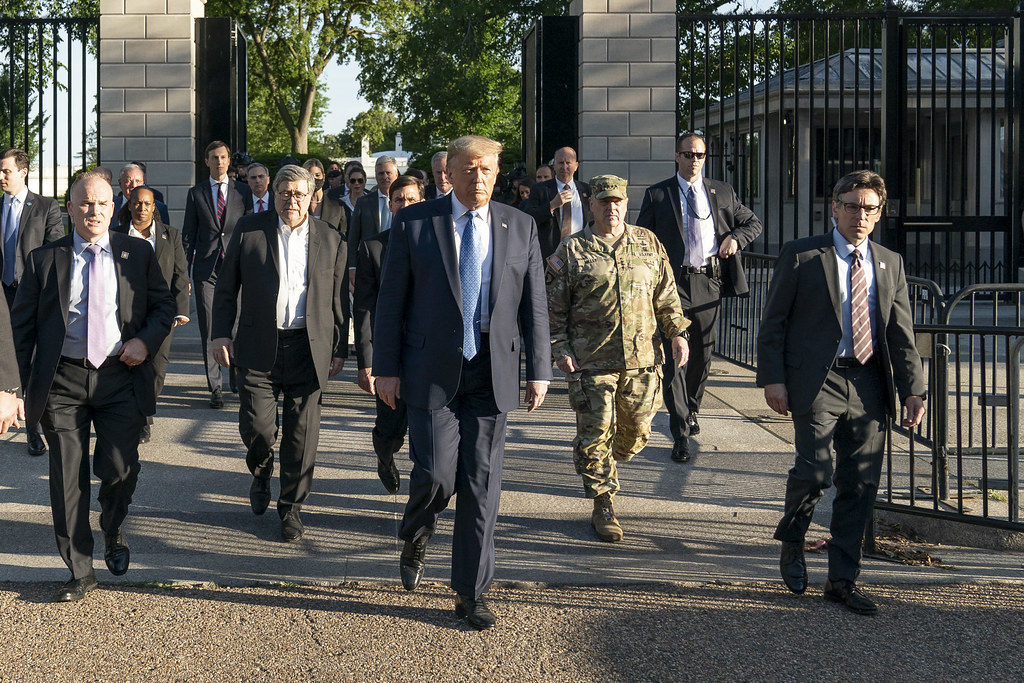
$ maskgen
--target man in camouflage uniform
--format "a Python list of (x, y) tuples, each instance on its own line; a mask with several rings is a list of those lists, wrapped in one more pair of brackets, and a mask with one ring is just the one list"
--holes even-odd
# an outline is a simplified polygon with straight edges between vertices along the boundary
[(591, 179), (593, 224), (563, 240), (545, 265), (554, 361), (568, 377), (570, 403), (577, 416), (577, 435), (573, 442), (575, 470), (583, 477), (585, 497), (595, 499), (591, 523), (599, 539), (611, 542), (622, 540), (622, 530), (612, 508), (612, 498), (619, 490), (616, 461), (628, 461), (648, 443), (653, 418), (660, 404), (661, 366), (664, 361), (661, 335), (670, 340), (676, 368), (687, 361), (686, 327), (691, 323), (684, 316), (673, 275), (664, 248), (651, 231), (624, 223), (627, 205), (626, 180), (612, 175), (601, 175)]

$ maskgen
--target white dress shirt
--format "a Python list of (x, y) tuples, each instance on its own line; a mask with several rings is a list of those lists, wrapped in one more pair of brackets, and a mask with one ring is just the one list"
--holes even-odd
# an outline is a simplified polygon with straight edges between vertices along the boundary
[(703, 250), (703, 255), (689, 255), (689, 266), (700, 267), (707, 265), (709, 257), (718, 255), (719, 246), (715, 232), (710, 203), (704, 189), (702, 178), (691, 184), (677, 173), (677, 179), (680, 190), (681, 215), (686, 219), (688, 207), (686, 194), (691, 186), (694, 191), (696, 200), (694, 208), (699, 217), (708, 217), (694, 219), (700, 232)]
[(277, 320), (279, 329), (301, 329), (306, 327), (306, 300), (308, 281), (308, 247), (309, 223), (308, 218), (296, 228), (289, 228), (279, 217), (278, 224), (278, 256), (279, 286), (276, 307)]
[[(491, 246), (491, 236), (489, 216), (489, 203), (477, 209), (476, 225), (479, 231), (483, 256), (481, 283), (481, 332), (488, 332), (490, 315), (489, 294), (493, 261)], [(454, 241), (457, 265), (460, 254), (462, 236), (468, 223), (468, 208), (460, 202), (454, 193), (452, 193), (452, 216), (455, 229)]]
[[(559, 194), (567, 188), (573, 192), (571, 203), (572, 221), (571, 233), (576, 233), (582, 230), (584, 226), (583, 210), (581, 198), (574, 180), (570, 180), (569, 183), (563, 183), (556, 178), (556, 186)], [(557, 221), (560, 226), (561, 212), (565, 206), (557, 208)]]
[[(270, 194), (269, 190), (261, 197), (254, 197), (253, 203), (254, 211), (258, 213), (264, 211), (271, 209), (270, 198)], [(263, 206), (261, 210), (259, 207), (259, 202), (263, 201)]]
[[(23, 187), (19, 193), (13, 196), (5, 194), (3, 196), (4, 205), (3, 210), (3, 220), (0, 224), (0, 241), (4, 238), (3, 231), (8, 219), (8, 214), (13, 211), (13, 223), (16, 236), (20, 228), (20, 219), (24, 209), (27, 198), (28, 191), (27, 187)], [(0, 264), (1, 269), (3, 264)]]
[[(62, 355), (78, 359), (88, 357), (88, 291), (86, 287), (87, 269), (92, 256), (86, 256), (85, 251), (90, 244), (74, 231), (73, 236), (73, 258), (71, 264), (71, 273), (66, 333), (62, 349)], [(106, 260), (107, 264), (104, 270), (106, 274), (104, 312), (105, 335), (108, 345), (106, 356), (116, 355), (122, 346), (118, 307), (118, 282), (115, 264), (110, 244), (109, 233), (105, 233), (97, 243), (102, 249), (97, 258)]]

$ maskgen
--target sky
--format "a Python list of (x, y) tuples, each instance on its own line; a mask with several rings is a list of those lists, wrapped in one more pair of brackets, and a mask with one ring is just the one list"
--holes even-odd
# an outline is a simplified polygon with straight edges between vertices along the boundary
[(323, 124), (323, 131), (328, 134), (338, 134), (345, 128), (347, 121), (363, 111), (370, 109), (370, 104), (358, 96), (358, 85), (359, 67), (354, 61), (343, 65), (334, 62), (324, 69), (324, 80), (326, 84), (326, 94), (329, 99), (328, 110), (324, 117)]

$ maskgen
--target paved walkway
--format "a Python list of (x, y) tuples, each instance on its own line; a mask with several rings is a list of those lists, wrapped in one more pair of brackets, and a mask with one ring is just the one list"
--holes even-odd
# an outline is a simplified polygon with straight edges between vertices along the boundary
[[(574, 429), (563, 382), (556, 381), (544, 407), (531, 415), (519, 410), (510, 417), (501, 510), (497, 527), (498, 581), (564, 585), (776, 580), (778, 545), (770, 537), (780, 511), (786, 471), (791, 464), (791, 425), (770, 415), (748, 371), (716, 360), (704, 408), (698, 454), (687, 466), (671, 462), (666, 413), (659, 413), (650, 447), (620, 470), (623, 491), (615, 505), (625, 529), (625, 541), (612, 545), (595, 540), (589, 526), (590, 505), (572, 468), (569, 445)], [(249, 479), (237, 430), (237, 398), (230, 395), (225, 410), (209, 410), (193, 324), (174, 340), (171, 369), (151, 443), (143, 447), (140, 482), (126, 530), (132, 549), (132, 570), (119, 581), (104, 570), (98, 541), (97, 575), (103, 582), (212, 582), (221, 585), (245, 585), (254, 582), (397, 582), (397, 528), (407, 490), (408, 461), (399, 455), (403, 492), (388, 496), (377, 479), (369, 437), (374, 403), (356, 387), (351, 364), (326, 396), (314, 490), (302, 514), (308, 531), (298, 545), (281, 544), (276, 513), (253, 517), (248, 504)], [(27, 457), (22, 434), (0, 439), (0, 525), (0, 582), (64, 581), (68, 573), (56, 553), (49, 513), (46, 460)], [(909, 567), (881, 560), (866, 561), (863, 581), (914, 584), (994, 580), (1024, 580), (1024, 555), (943, 546), (926, 550), (943, 561), (940, 567)], [(448, 579), (452, 513), (447, 511), (428, 550), (427, 579), (442, 582)], [(827, 538), (828, 499), (820, 507), (809, 538)], [(825, 580), (825, 556), (810, 558), (811, 583)]]

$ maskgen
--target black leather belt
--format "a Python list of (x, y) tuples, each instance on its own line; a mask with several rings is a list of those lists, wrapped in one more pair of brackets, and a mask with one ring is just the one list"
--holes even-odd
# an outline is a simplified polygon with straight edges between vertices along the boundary
[(854, 369), (869, 366), (874, 364), (875, 354), (873, 354), (867, 363), (863, 364), (853, 357), (836, 357), (833, 362), (833, 366), (837, 369)]
[(721, 263), (721, 259), (716, 256), (708, 257), (708, 264), (700, 267), (695, 267), (688, 265), (681, 266), (684, 274), (703, 274), (710, 277), (720, 278), (722, 273)]
[(306, 336), (307, 332), (306, 328), (283, 329), (279, 328), (278, 331), (278, 339), (286, 339), (304, 336)]
[[(60, 358), (61, 362), (80, 367), (92, 369), (98, 369), (86, 358), (74, 358), (62, 355)], [(108, 356), (99, 368), (104, 368), (109, 367), (119, 362), (119, 356)]]

